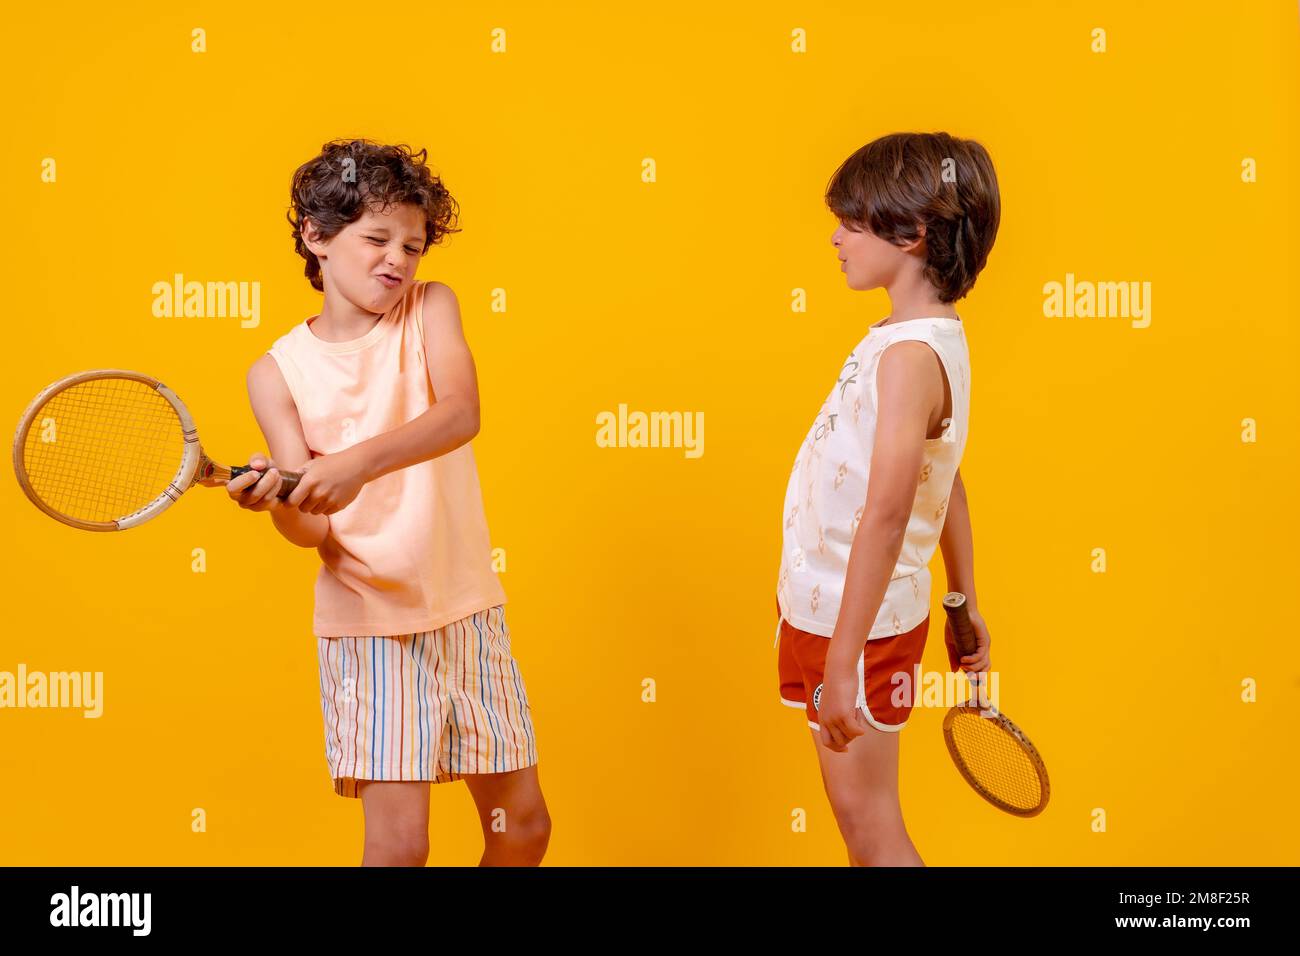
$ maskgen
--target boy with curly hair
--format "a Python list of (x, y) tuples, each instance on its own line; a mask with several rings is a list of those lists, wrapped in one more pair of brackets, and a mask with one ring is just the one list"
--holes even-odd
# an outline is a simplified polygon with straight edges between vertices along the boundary
[[(419, 151), (361, 140), (338, 140), (295, 171), (289, 220), (307, 278), (324, 296), (320, 312), (283, 335), (248, 371), (249, 398), (270, 452), (249, 459), (255, 470), (229, 483), (228, 492), (244, 509), (269, 512), (276, 529), (296, 546), (316, 548), (323, 562), (316, 582), (314, 618), (328, 766), (338, 795), (361, 798), (365, 819), (364, 865), (422, 865), (427, 861), (430, 784), (464, 778), (477, 807), (485, 842), (481, 865), (532, 865), (540, 862), (549, 840), (550, 820), (538, 780), (536, 746), (530, 710), (504, 618), (505, 593), (491, 566), (488, 532), (471, 441), (480, 429), (475, 363), (464, 337), (456, 295), (443, 283), (416, 281), (415, 272), (427, 249), (456, 228), (457, 204)], [(280, 469), (306, 472), (290, 495), (279, 498)]]

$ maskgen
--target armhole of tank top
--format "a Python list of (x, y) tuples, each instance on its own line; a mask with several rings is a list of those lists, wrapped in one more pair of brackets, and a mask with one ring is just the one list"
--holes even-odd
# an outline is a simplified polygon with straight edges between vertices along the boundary
[(292, 367), (292, 359), (281, 351), (272, 346), (267, 351), (275, 363), (294, 403), (296, 409), (300, 409), (301, 405), (296, 382), (296, 371)]
[(943, 352), (925, 331), (918, 331), (893, 340), (888, 343), (877, 352), (871, 377), (872, 413), (878, 418), (879, 413), (877, 380), (880, 363), (885, 352), (892, 346), (904, 341), (919, 341), (929, 346), (938, 359), (944, 377), (947, 381), (947, 389), (953, 405), (947, 418), (948, 423), (937, 437), (923, 439), (928, 444), (941, 441), (949, 427), (955, 427), (957, 416), (957, 393), (952, 380), (952, 372)]
[(412, 296), (412, 317), (417, 333), (417, 339), (422, 355), (427, 355), (423, 314), (423, 306), (429, 282), (420, 282), (417, 293)]
[(944, 380), (942, 384), (948, 395), (951, 405), (948, 416), (941, 421), (941, 434), (933, 439), (926, 438), (926, 442), (933, 442), (942, 441), (949, 428), (955, 429), (958, 416), (958, 398), (956, 385), (953, 378), (953, 371), (949, 366), (949, 362), (944, 350), (940, 349), (932, 333), (923, 339), (932, 350), (938, 359)]

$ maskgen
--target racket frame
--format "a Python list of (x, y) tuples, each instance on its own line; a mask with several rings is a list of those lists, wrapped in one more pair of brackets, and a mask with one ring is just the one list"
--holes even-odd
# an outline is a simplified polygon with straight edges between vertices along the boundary
[[(1017, 725), (998, 711), (983, 695), (982, 672), (967, 672), (973, 696), (964, 703), (950, 708), (943, 721), (943, 735), (948, 752), (960, 774), (979, 795), (997, 808), (1014, 815), (1027, 818), (1038, 815), (1046, 806), (1050, 797), (1050, 784), (1045, 764), (1037, 749)], [(971, 771), (956, 746), (952, 729), (954, 722), (968, 712), (974, 713), (981, 719), (992, 721), (1019, 744), (1036, 772), (1040, 787), (1040, 798), (1036, 807), (1026, 808), (1012, 805), (988, 792)], [(978, 640), (970, 621), (966, 596), (960, 592), (948, 592), (942, 600), (960, 656), (967, 656), (978, 652)]]
[[(56, 381), (41, 390), (24, 411), (15, 434), (12, 453), (14, 472), (24, 493), (42, 511), (54, 519), (78, 529), (92, 531), (117, 531), (129, 529), (155, 517), (173, 504), (185, 491), (196, 483), (219, 483), (218, 476), (221, 471), (229, 472), (206, 457), (202, 450), (191, 414), (179, 397), (159, 380), (145, 374), (123, 369), (97, 369), (72, 374)], [(154, 389), (171, 404), (178, 417), (184, 439), (181, 463), (171, 481), (157, 498), (131, 513), (111, 521), (92, 521), (63, 514), (50, 506), (35, 492), (26, 471), (24, 453), (28, 435), (40, 412), (55, 395), (71, 387), (88, 381), (111, 378), (133, 380)]]

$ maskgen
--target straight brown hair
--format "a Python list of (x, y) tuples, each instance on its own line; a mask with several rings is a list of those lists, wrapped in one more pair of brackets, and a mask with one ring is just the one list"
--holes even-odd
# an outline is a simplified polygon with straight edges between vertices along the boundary
[(1000, 196), (994, 167), (987, 151), (980, 143), (941, 133), (893, 133), (871, 141), (843, 162), (831, 179), (825, 197), (827, 205), (846, 227), (901, 245), (918, 238), (924, 225), (925, 277), (935, 287), (941, 302), (950, 303), (961, 299), (971, 290), (993, 247), (1000, 220)]

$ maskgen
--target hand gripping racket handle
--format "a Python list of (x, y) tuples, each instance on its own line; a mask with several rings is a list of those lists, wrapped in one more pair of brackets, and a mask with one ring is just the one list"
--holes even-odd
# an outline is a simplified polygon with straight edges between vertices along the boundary
[[(960, 656), (967, 656), (976, 653), (978, 649), (978, 640), (970, 620), (966, 597), (961, 592), (948, 592), (942, 601), (949, 620)], [(971, 685), (972, 694), (968, 704), (978, 701), (983, 709), (992, 710), (983, 691), (983, 672), (967, 672), (967, 677)]]
[(973, 655), (978, 649), (978, 639), (971, 624), (965, 595), (959, 592), (949, 592), (944, 597), (942, 602), (950, 623), (956, 644), (961, 656)]
[[(296, 488), (303, 473), (280, 471), (281, 483), (277, 493), (278, 498), (286, 498)], [(230, 471), (230, 481), (250, 471), (258, 471), (248, 466), (231, 466)]]

